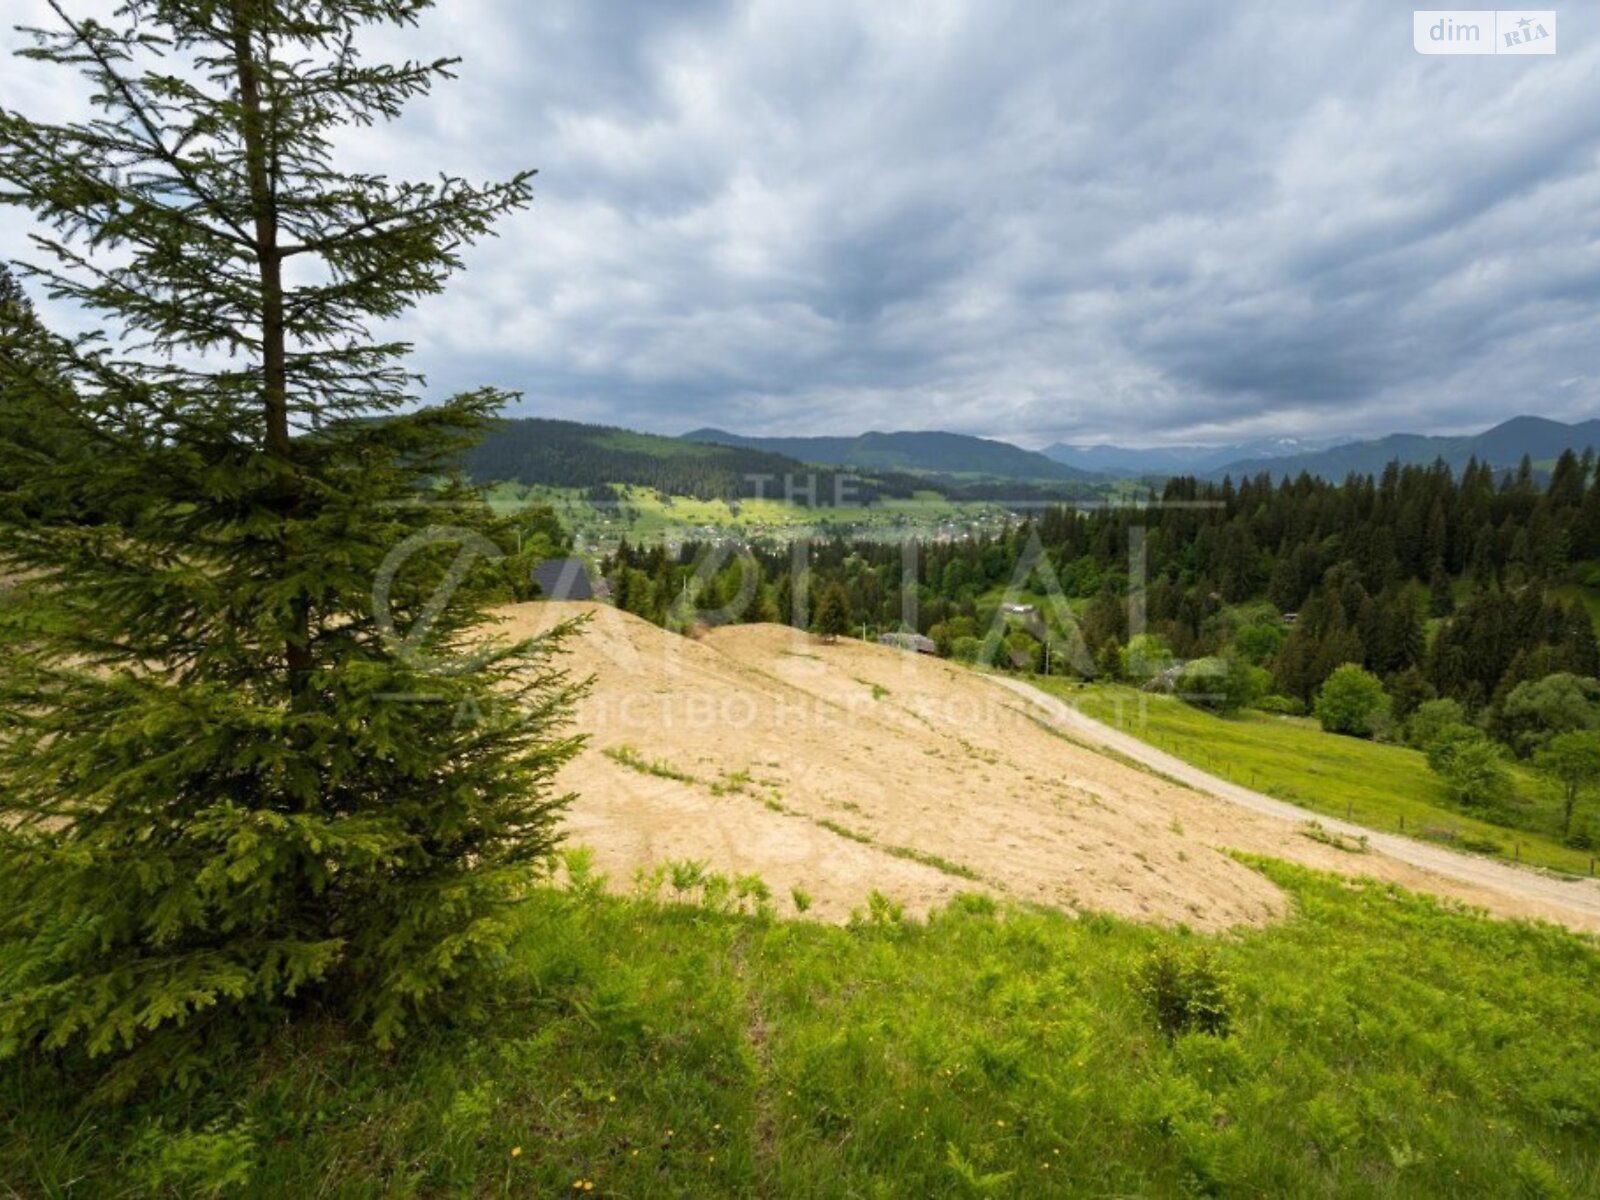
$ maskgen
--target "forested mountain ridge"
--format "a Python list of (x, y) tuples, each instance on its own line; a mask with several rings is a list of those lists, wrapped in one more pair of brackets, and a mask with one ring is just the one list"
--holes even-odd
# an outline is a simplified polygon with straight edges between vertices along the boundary
[(1476, 435), (1444, 436), (1398, 433), (1363, 441), (1288, 438), (1211, 447), (1193, 446), (1140, 449), (1108, 445), (1081, 446), (1056, 443), (1037, 453), (997, 440), (938, 431), (870, 432), (855, 436), (779, 437), (745, 436), (710, 427), (683, 434), (681, 439), (772, 453), (809, 463), (945, 475), (984, 476), (994, 480), (1094, 482), (1119, 477), (1198, 475), (1218, 479), (1226, 475), (1236, 479), (1267, 472), (1280, 479), (1304, 473), (1335, 482), (1353, 474), (1379, 474), (1391, 463), (1426, 466), (1441, 458), (1456, 472), (1472, 461), (1503, 469), (1516, 468), (1525, 456), (1536, 463), (1551, 463), (1568, 449), (1578, 454), (1600, 446), (1600, 419), (1570, 424), (1535, 416), (1518, 416)]
[(825, 465), (951, 475), (979, 475), (997, 479), (1023, 481), (1092, 481), (1097, 475), (1002, 441), (940, 431), (867, 432), (853, 437), (752, 437), (707, 427), (682, 435), (682, 440), (758, 450)]
[(1318, 452), (1281, 457), (1245, 459), (1217, 467), (1206, 473), (1218, 478), (1227, 473), (1235, 479), (1265, 471), (1277, 477), (1292, 477), (1302, 472), (1330, 480), (1340, 480), (1351, 474), (1378, 474), (1391, 462), (1425, 466), (1440, 458), (1457, 472), (1473, 460), (1497, 468), (1515, 468), (1525, 457), (1537, 462), (1552, 462), (1568, 449), (1579, 455), (1589, 449), (1600, 449), (1600, 418), (1571, 425), (1537, 416), (1518, 416), (1476, 435), (1448, 437), (1398, 433), (1376, 440), (1349, 443)]
[(906, 497), (929, 485), (922, 480), (885, 471), (865, 473), (822, 469), (785, 456), (756, 449), (694, 442), (611, 427), (543, 418), (517, 418), (500, 420), (464, 458), (463, 469), (477, 483), (510, 482), (593, 489), (616, 485), (646, 486), (666, 494), (710, 500), (748, 498), (759, 495), (783, 500), (792, 486), (796, 500), (806, 504), (814, 484), (817, 503), (826, 505), (842, 494), (848, 502), (869, 502), (885, 496)]

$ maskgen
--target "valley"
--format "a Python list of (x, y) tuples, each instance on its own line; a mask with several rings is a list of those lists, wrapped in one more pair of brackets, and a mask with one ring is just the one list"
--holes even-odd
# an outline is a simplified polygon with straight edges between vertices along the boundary
[[(997, 502), (951, 500), (935, 491), (922, 490), (905, 497), (886, 497), (870, 505), (857, 503), (810, 505), (791, 503), (781, 498), (708, 499), (663, 493), (649, 488), (619, 483), (586, 489), (499, 483), (488, 490), (488, 502), (497, 512), (512, 518), (528, 507), (549, 507), (589, 554), (597, 559), (614, 552), (624, 538), (636, 544), (736, 541), (771, 545), (836, 537), (890, 542), (964, 538), (1000, 532), (1017, 521), (1017, 515)], [(803, 477), (796, 486), (809, 485)]]
[[(1598, 49), (1580, 14), (1533, 13), (1489, 40), (1470, 14), (1416, 14), (1412, 28), (1294, 6), (1122, 6), (1105, 21), (1061, 5), (437, 4), (432, 0), (20, 0), (0, 40), (0, 964), (0, 1200), (521, 1200), (1056, 1200), (1063, 1197), (1577, 1200), (1600, 1195), (1600, 440), (1593, 341)], [(1447, 47), (1511, 53), (1490, 72), (1434, 51)], [(1434, 119), (1469, 92), (1486, 123)]]

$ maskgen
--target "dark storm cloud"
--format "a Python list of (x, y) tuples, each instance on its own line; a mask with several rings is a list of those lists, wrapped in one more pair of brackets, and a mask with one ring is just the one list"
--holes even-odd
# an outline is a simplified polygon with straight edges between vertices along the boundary
[[(1380, 0), (1320, 6), (1269, 1), (1066, 5), (965, 0), (869, 5), (826, 0), (658, 4), (452, 0), (394, 46), (402, 53), (461, 53), (464, 77), (394, 127), (350, 139), (354, 157), (400, 176), (444, 169), (489, 175), (539, 166), (539, 202), (469, 256), (469, 272), (403, 324), (435, 391), (490, 381), (526, 392), (526, 410), (674, 432), (707, 423), (771, 433), (941, 427), (1035, 442), (1103, 437), (1139, 441), (1475, 428), (1524, 410), (1575, 419), (1600, 408), (1600, 18), (1590, 9), (1563, 9), (1556, 57), (1421, 58), (1411, 50), (1411, 7)], [(6, 104), (50, 103), (46, 89), (24, 71), (0, 83)]]

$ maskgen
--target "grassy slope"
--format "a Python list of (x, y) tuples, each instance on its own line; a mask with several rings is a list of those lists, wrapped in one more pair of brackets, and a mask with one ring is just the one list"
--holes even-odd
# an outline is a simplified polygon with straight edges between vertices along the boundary
[(1587, 874), (1591, 853), (1564, 847), (1555, 834), (1559, 824), (1558, 799), (1547, 783), (1519, 764), (1512, 767), (1517, 789), (1528, 805), (1518, 816), (1530, 828), (1514, 829), (1474, 818), (1452, 802), (1420, 751), (1325, 733), (1311, 720), (1246, 713), (1223, 719), (1168, 697), (1152, 696), (1127, 687), (1083, 686), (1059, 680), (1032, 680), (1090, 715), (1119, 727), (1195, 765), (1319, 813), (1352, 819), (1382, 831), (1397, 831), (1403, 816), (1405, 832), (1453, 831), (1466, 839), (1497, 843), (1506, 858)]
[[(697, 907), (545, 890), (532, 903), (504, 1005), (478, 1025), (421, 1036), (388, 1057), (310, 1020), (206, 1090), (97, 1111), (37, 1067), (0, 1072), (0, 1194), (198, 1194), (201, 1164), (247, 1176), (239, 1195), (909, 1196), (1115, 1194), (1375, 1195), (1591, 1195), (1600, 1193), (1600, 958), (1592, 944), (1550, 929), (1491, 922), (1383, 888), (1262, 864), (1298, 901), (1290, 922), (1213, 941), (1235, 989), (1233, 1035), (1162, 1037), (1133, 981), (1153, 945), (1202, 940), (1116, 920), (960, 904), (923, 926), (871, 922), (853, 930), (711, 913)], [(999, 1174), (988, 1190), (963, 1184), (949, 1148), (976, 1174)]]

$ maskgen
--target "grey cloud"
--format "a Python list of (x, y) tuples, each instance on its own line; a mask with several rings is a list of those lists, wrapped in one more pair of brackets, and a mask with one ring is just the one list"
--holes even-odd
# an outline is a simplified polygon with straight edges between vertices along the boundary
[[(352, 154), (397, 176), (444, 168), (486, 175), (539, 166), (539, 203), (469, 255), (469, 272), (402, 323), (435, 392), (490, 381), (526, 392), (525, 410), (673, 432), (711, 422), (751, 431), (821, 432), (940, 427), (1040, 443), (1062, 439), (1158, 440), (1473, 428), (1525, 410), (1577, 418), (1596, 410), (1600, 251), (1592, 223), (1600, 189), (1600, 14), (1561, 10), (1562, 52), (1551, 59), (1421, 58), (1410, 49), (1410, 7), (1383, 0), (1335, 5), (945, 1), (908, 5), (762, 0), (640, 5), (613, 0), (451, 0), (393, 50), (463, 55), (463, 78), (394, 126), (351, 141)], [(17, 76), (16, 104), (43, 94), (33, 76)]]

